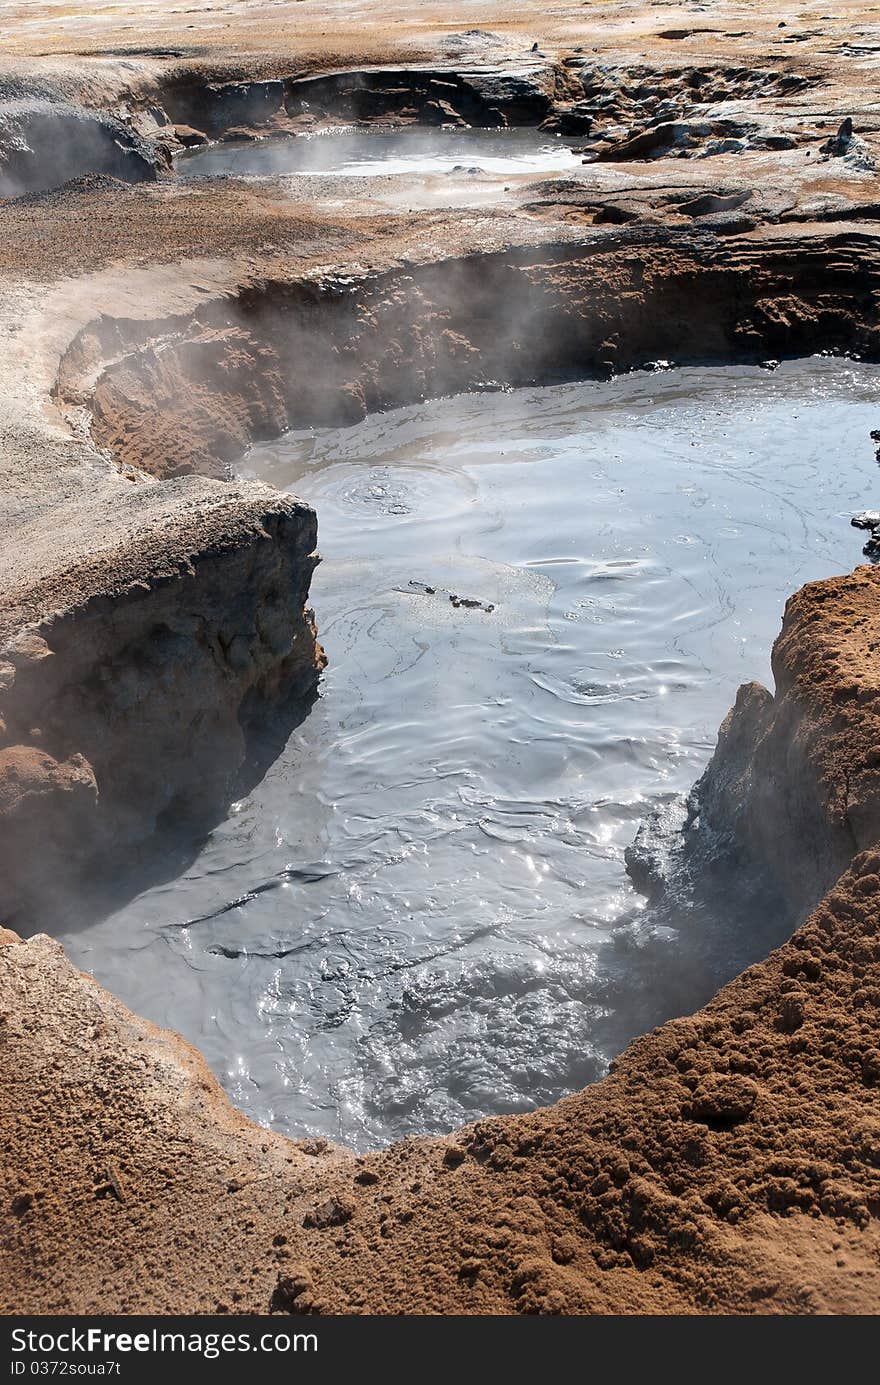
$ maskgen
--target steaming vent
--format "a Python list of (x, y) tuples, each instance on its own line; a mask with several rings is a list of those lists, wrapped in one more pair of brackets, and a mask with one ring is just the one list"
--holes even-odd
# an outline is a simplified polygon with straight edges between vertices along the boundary
[(21, 99), (0, 103), (0, 197), (9, 198), (48, 190), (89, 174), (99, 174), (131, 182), (153, 180), (164, 161), (158, 150), (126, 124), (104, 113), (91, 111), (76, 105), (37, 99)]

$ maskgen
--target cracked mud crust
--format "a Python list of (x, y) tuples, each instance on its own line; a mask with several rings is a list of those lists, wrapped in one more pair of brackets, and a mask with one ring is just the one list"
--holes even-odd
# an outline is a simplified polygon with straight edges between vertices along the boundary
[[(54, 909), (105, 861), (136, 863), (164, 822), (217, 820), (248, 757), (252, 725), (265, 715), (296, 717), (308, 702), (323, 660), (308, 602), (317, 520), (307, 504), (229, 475), (250, 440), (484, 382), (519, 382), (562, 369), (601, 376), (654, 359), (762, 360), (826, 349), (878, 358), (880, 25), (859, 5), (810, 0), (790, 16), (739, 0), (698, 12), (686, 5), (499, 6), (488, 0), (462, 25), (460, 6), (409, 4), (387, 37), (387, 7), (369, 4), (177, 5), (65, 6), (65, 19), (14, 0), (0, 5), (0, 186), (22, 194), (0, 203), (0, 579), (0, 919), (0, 955), (3, 1175), (0, 1208), (0, 1304), (5, 1312), (552, 1313), (875, 1313), (880, 1302), (880, 759), (877, 571), (866, 566), (793, 595), (774, 654), (775, 691), (742, 689), (695, 797), (744, 862), (772, 870), (801, 925), (786, 945), (723, 989), (706, 1008), (633, 1042), (604, 1082), (531, 1115), (489, 1118), (445, 1139), (415, 1139), (363, 1158), (319, 1141), (289, 1141), (258, 1128), (232, 1108), (197, 1053), (134, 1015), (71, 964), (51, 937)], [(566, 179), (517, 175), (456, 205), (416, 212), (400, 183), (177, 178), (171, 156), (203, 139), (297, 133), (337, 120), (532, 126), (581, 141), (583, 160)]]

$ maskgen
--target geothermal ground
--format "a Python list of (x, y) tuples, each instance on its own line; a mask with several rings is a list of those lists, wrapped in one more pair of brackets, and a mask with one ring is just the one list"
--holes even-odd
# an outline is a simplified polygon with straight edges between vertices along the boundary
[(630, 875), (656, 907), (678, 891), (744, 900), (768, 938), (787, 937), (690, 1016), (674, 1018), (628, 1046), (603, 1080), (538, 1111), (484, 1117), (446, 1137), (413, 1136), (375, 1153), (266, 1130), (232, 1107), (199, 1052), (137, 1016), (70, 961), (57, 939), (72, 911), (99, 918), (155, 881), (174, 877), (180, 842), (210, 831), (263, 777), (311, 706), (325, 659), (309, 598), (322, 507), (243, 475), (251, 446), (455, 393), (616, 376), (652, 364), (753, 367), (813, 355), (880, 360), (879, 25), (865, 8), (816, 0), (771, 15), (758, 3), (648, 4), (470, 9), (467, 30), (451, 5), (300, 4), (0, 6), (0, 275), (0, 431), (0, 919), (3, 1171), (0, 1296), (4, 1312), (553, 1313), (876, 1313), (880, 1288), (880, 697), (878, 571), (869, 565), (792, 591), (772, 657), (774, 687), (742, 686), (685, 812), (644, 822), (629, 856)]

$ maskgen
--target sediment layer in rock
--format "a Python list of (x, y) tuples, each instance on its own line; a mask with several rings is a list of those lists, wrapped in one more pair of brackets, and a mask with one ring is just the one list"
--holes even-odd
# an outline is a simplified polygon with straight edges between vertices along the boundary
[(805, 354), (821, 348), (880, 355), (880, 337), (875, 306), (880, 278), (880, 258), (873, 244), (846, 230), (818, 243), (792, 234), (731, 245), (715, 237), (658, 228), (607, 232), (597, 241), (519, 247), (358, 275), (329, 275), (317, 282), (262, 281), (247, 288), (222, 311), (175, 324), (173, 335), (162, 322), (135, 330), (126, 344), (126, 325), (105, 320), (100, 329), (113, 343), (112, 363), (96, 372), (94, 333), (75, 339), (64, 358), (57, 388), (60, 399), (76, 382), (84, 353), (96, 378), (92, 394), (93, 436), (118, 462), (161, 478), (177, 470), (219, 475), (254, 439), (313, 424), (355, 422), (368, 412), (461, 391), (572, 375), (589, 378), (672, 358), (679, 363), (747, 360)]

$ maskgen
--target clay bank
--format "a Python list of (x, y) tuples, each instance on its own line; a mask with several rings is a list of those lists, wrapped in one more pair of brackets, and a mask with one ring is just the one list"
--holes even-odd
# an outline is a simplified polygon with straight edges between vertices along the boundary
[[(151, 6), (148, 44), (84, 18), (73, 57), (7, 7), (18, 56), (4, 60), (1, 355), (0, 872), (4, 1141), (2, 1300), (7, 1312), (875, 1312), (880, 1274), (880, 1076), (878, 576), (870, 565), (793, 590), (773, 652), (773, 687), (743, 686), (686, 806), (645, 820), (627, 857), (633, 881), (659, 913), (685, 889), (708, 912), (733, 893), (748, 927), (770, 947), (692, 1016), (674, 1018), (628, 1046), (604, 1079), (537, 1111), (486, 1115), (448, 1136), (418, 1134), (375, 1153), (263, 1129), (230, 1104), (200, 1055), (176, 1035), (139, 1018), (70, 961), (57, 939), (185, 871), (196, 845), (262, 778), (313, 706), (325, 658), (310, 601), (322, 508), (252, 476), (253, 447), (292, 432), (338, 428), (444, 396), (561, 382), (611, 380), (654, 365), (756, 369), (825, 352), (825, 363), (880, 360), (874, 44), (868, 27), (812, 14), (799, 38), (734, 3), (716, 31), (656, 22), (656, 9), (539, 16), (428, 31), (415, 11), (389, 51), (366, 15), (353, 37), (334, 16), (278, 44), (278, 6), (193, 38), (163, 6)], [(408, 198), (405, 169), (368, 177), (353, 167), (281, 168), (273, 151), (333, 140), (342, 126), (369, 138), (523, 139), (565, 150), (565, 163), (455, 175), (487, 184), (479, 195), (442, 191), (443, 170), (428, 170), (430, 196)], [(446, 592), (458, 615), (492, 618), (498, 597), (457, 589)], [(221, 151), (273, 150), (227, 177)]]

